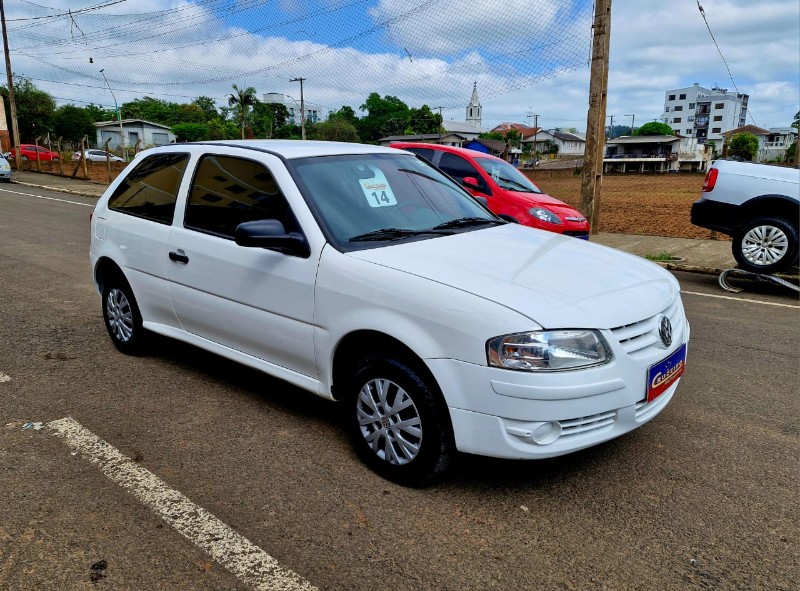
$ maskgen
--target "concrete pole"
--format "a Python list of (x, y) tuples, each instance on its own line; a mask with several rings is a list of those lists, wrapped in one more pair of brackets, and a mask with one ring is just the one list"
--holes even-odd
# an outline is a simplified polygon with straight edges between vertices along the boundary
[(297, 77), (299, 78), (290, 79), (290, 82), (300, 81), (300, 95), (301, 127), (301, 139), (306, 140), (305, 120), (304, 99), (303, 88), (303, 84), (306, 79), (301, 77)]
[(596, 0), (593, 30), (593, 42), (591, 68), (589, 107), (587, 118), (587, 132), (581, 190), (581, 210), (590, 222), (590, 233), (595, 234), (599, 229), (600, 195), (603, 167), (603, 158), (605, 146), (605, 129), (611, 16), (611, 0)]

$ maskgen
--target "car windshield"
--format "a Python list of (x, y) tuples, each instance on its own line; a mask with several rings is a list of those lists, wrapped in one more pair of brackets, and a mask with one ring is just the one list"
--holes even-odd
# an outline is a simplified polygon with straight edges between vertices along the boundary
[(347, 155), (306, 158), (288, 161), (310, 205), (337, 246), (344, 250), (381, 245), (377, 243), (429, 238), (490, 227), (502, 222), (477, 202), (462, 189), (427, 163), (412, 155), (379, 153), (375, 154)]
[(537, 186), (510, 164), (504, 161), (486, 158), (476, 158), (477, 163), (488, 173), (501, 188), (512, 191), (531, 193), (543, 193)]

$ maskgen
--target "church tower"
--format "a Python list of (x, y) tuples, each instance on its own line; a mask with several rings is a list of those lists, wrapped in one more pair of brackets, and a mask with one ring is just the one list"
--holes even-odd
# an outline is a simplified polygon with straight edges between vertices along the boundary
[(477, 81), (474, 85), (470, 102), (466, 109), (466, 123), (473, 125), (476, 127), (481, 128), (482, 118), (482, 108), (478, 99), (477, 86)]

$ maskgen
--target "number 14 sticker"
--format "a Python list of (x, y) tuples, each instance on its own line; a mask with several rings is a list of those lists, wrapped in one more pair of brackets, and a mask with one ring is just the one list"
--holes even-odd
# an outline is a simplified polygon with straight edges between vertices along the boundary
[(359, 179), (362, 190), (369, 205), (374, 208), (397, 205), (397, 201), (384, 175), (380, 169), (373, 168), (374, 177), (369, 179)]

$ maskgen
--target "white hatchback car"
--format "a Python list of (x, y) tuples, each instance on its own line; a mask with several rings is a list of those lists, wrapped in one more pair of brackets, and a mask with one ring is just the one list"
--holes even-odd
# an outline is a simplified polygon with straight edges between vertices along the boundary
[[(90, 149), (85, 152), (87, 161), (92, 161), (103, 162), (107, 161), (116, 162), (122, 162), (123, 158), (104, 150)], [(81, 151), (75, 151), (72, 156), (72, 160), (77, 161), (81, 160)]]
[(108, 332), (115, 345), (124, 352), (141, 352), (150, 331), (185, 341), (260, 370), (345, 405), (348, 426), (362, 459), (381, 475), (402, 484), (423, 485), (443, 473), (458, 451), (504, 458), (536, 459), (561, 455), (601, 443), (637, 428), (661, 412), (673, 396), (685, 367), (689, 330), (675, 278), (659, 266), (619, 251), (500, 220), (429, 163), (401, 150), (364, 145), (279, 140), (182, 144), (152, 149), (140, 154), (99, 200), (91, 221), (91, 264)]

